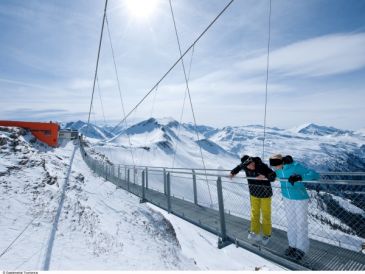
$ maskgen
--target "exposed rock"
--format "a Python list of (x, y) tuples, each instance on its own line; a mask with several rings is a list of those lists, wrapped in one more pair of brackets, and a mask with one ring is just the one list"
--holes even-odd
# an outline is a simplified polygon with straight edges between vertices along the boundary
[(3, 137), (0, 137), (0, 146), (6, 145), (7, 143), (7, 138)]

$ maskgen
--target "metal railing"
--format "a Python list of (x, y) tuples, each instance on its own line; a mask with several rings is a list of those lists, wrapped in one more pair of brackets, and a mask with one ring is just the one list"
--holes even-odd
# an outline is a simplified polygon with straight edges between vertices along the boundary
[[(219, 243), (222, 248), (226, 242), (245, 243), (250, 230), (251, 210), (251, 204), (250, 193), (246, 177), (238, 176), (232, 179), (228, 177), (230, 171), (213, 169), (209, 170), (178, 168), (119, 165), (114, 165), (109, 162), (95, 159), (90, 151), (81, 144), (82, 155), (85, 161), (93, 171), (118, 186), (122, 187), (140, 197), (142, 201), (147, 201), (160, 206), (171, 212), (220, 236)], [(329, 244), (335, 248), (348, 251), (351, 256), (355, 254), (365, 267), (365, 245), (365, 172), (349, 173), (322, 173), (319, 181), (304, 181), (309, 198), (308, 203), (308, 233), (311, 243)], [(288, 246), (285, 233), (293, 225), (291, 217), (296, 217), (287, 215), (288, 206), (282, 196), (280, 182), (273, 182), (271, 186), (273, 194), (271, 200), (271, 213), (272, 235), (282, 235), (280, 240), (276, 240), (274, 244), (265, 246), (265, 250), (269, 250), (278, 253), (278, 250), (285, 250)], [(203, 209), (209, 217), (203, 218), (191, 215), (181, 201), (197, 209)], [(164, 200), (157, 198), (152, 193), (163, 194)], [(207, 181), (211, 192), (211, 198), (208, 193)], [(235, 225), (236, 219), (240, 226)]]

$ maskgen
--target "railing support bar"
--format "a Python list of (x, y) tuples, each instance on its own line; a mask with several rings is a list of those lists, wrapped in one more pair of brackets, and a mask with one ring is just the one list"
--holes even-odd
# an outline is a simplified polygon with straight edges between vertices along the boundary
[(197, 205), (198, 205), (197, 192), (196, 177), (195, 171), (193, 168), (192, 172), (193, 176), (193, 186), (194, 200), (194, 204)]
[(171, 191), (170, 186), (171, 188), (170, 175), (170, 174), (169, 171), (166, 175), (166, 185), (167, 199), (168, 213), (171, 213)]
[(226, 233), (226, 227), (225, 218), (224, 205), (222, 187), (222, 182), (221, 177), (218, 177), (217, 182), (217, 188), (218, 200), (219, 208), (220, 226), (221, 230), (220, 233), (220, 237), (218, 240), (218, 248), (220, 249), (232, 243), (228, 240)]
[(146, 182), (145, 178), (146, 174), (145, 171), (142, 171), (142, 192), (141, 196), (140, 203), (142, 203), (146, 202), (145, 195), (145, 182)]

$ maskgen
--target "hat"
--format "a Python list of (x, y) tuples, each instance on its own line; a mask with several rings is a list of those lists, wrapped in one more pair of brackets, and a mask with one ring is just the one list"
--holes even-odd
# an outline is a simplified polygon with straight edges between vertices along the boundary
[(287, 155), (283, 157), (283, 164), (289, 164), (293, 163), (293, 159), (292, 156), (288, 155)]
[(241, 161), (243, 165), (243, 166), (247, 167), (248, 165), (254, 161), (253, 158), (247, 155), (244, 155), (241, 159)]
[(247, 155), (244, 155), (241, 159), (242, 164), (243, 163), (249, 158), (251, 158)]

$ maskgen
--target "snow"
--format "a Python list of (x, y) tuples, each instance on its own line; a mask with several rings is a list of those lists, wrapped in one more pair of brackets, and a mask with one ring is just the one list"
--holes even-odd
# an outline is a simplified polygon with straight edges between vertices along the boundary
[(360, 208), (356, 206), (351, 203), (351, 200), (338, 197), (333, 195), (333, 199), (337, 201), (341, 206), (342, 208), (346, 209), (346, 210), (354, 213), (357, 214), (363, 215), (365, 218), (365, 212)]
[[(148, 203), (140, 204), (138, 198), (93, 174), (83, 161), (79, 151), (76, 151), (69, 182), (53, 249), (50, 270), (231, 270), (252, 270), (256, 269), (274, 270), (282, 268), (246, 251), (231, 246), (221, 250), (217, 249), (217, 237), (163, 212)], [(65, 177), (74, 146), (73, 142), (65, 143), (59, 148), (49, 148), (37, 142), (32, 144), (28, 142), (33, 137), (28, 133), (22, 136), (18, 130), (14, 130), (15, 137), (5, 134), (8, 144), (0, 146), (2, 175), (0, 177), (0, 251), (4, 251), (19, 234), (20, 236), (11, 247), (0, 259), (1, 268), (15, 270), (38, 270), (42, 269), (49, 238), (60, 195), (61, 188)], [(9, 145), (10, 141), (18, 141), (16, 146)], [(27, 230), (20, 234), (27, 226)]]

